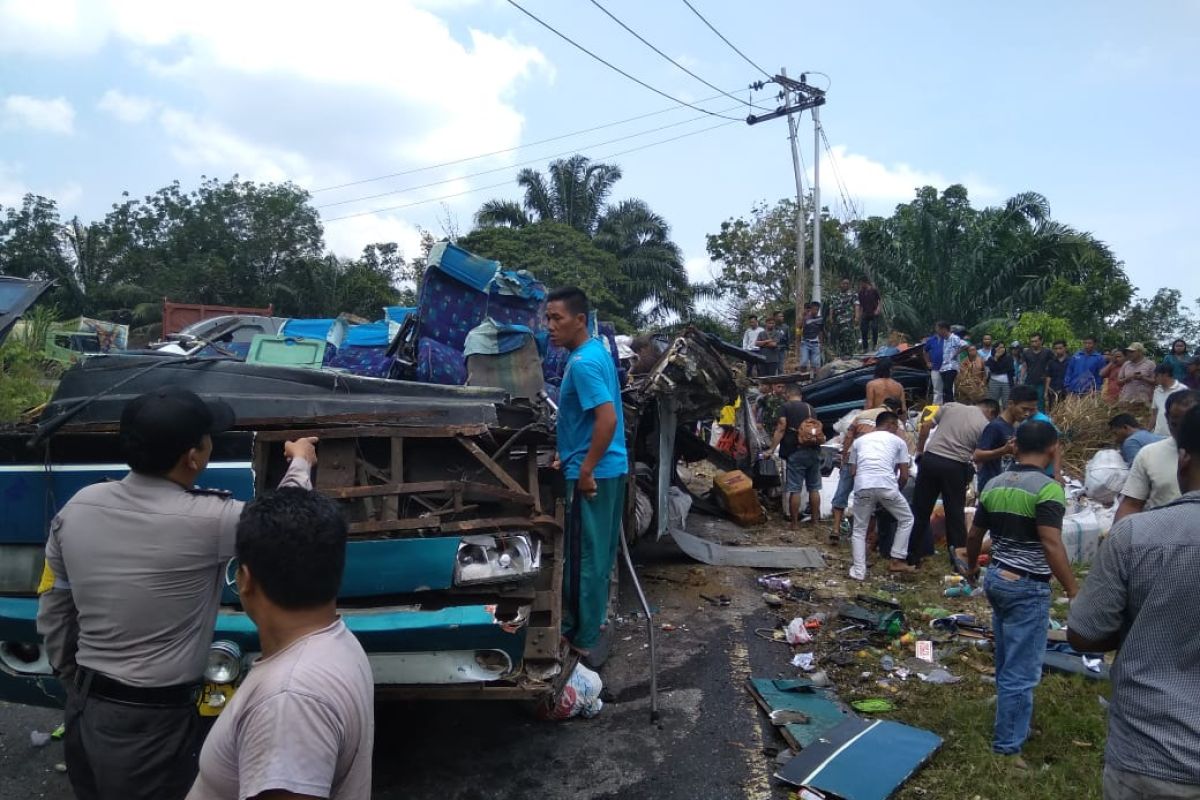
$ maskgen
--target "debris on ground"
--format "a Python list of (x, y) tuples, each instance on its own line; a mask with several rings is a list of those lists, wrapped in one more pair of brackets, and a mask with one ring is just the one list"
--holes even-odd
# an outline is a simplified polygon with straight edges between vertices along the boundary
[(538, 716), (543, 719), (557, 721), (569, 719), (578, 716), (585, 718), (595, 718), (603, 709), (603, 701), (600, 696), (603, 689), (603, 682), (598, 674), (581, 663), (578, 663), (567, 682), (552, 703), (547, 703), (539, 707)]

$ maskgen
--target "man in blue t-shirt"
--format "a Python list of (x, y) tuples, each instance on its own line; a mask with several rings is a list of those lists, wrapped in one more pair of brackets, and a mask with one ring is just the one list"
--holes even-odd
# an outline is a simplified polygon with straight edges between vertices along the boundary
[(1015, 436), (1017, 427), (1037, 412), (1037, 393), (1033, 387), (1019, 385), (1013, 387), (1006, 407), (990, 422), (981, 435), (973, 457), (978, 467), (978, 488), (981, 492), (989, 481), (1011, 467), (1015, 454)]
[(551, 342), (570, 351), (560, 390), (556, 430), (558, 462), (567, 480), (567, 524), (565, 548), (563, 635), (575, 650), (596, 666), (604, 657), (599, 646), (606, 619), (610, 575), (617, 553), (621, 532), (625, 479), (628, 469), (620, 389), (613, 357), (600, 339), (591, 337), (588, 326), (589, 304), (584, 291), (570, 286), (548, 294), (546, 318)]

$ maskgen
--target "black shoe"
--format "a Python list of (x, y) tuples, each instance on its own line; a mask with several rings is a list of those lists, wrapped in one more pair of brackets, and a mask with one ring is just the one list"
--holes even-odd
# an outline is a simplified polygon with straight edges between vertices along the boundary
[(611, 623), (602, 629), (598, 640), (588, 652), (580, 657), (580, 661), (591, 670), (598, 672), (606, 662), (611, 653), (613, 635)]

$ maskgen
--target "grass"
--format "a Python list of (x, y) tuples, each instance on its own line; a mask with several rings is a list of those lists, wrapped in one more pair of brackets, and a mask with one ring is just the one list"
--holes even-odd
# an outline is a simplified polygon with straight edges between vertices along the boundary
[[(934, 798), (1053, 800), (1100, 798), (1107, 713), (1096, 698), (1110, 696), (1111, 684), (1071, 675), (1046, 674), (1035, 691), (1033, 731), (1022, 754), (1030, 769), (1020, 770), (991, 753), (995, 687), (967, 662), (984, 669), (992, 665), (991, 653), (970, 648), (944, 659), (943, 665), (964, 680), (954, 685), (928, 685), (913, 676), (898, 686), (896, 695), (888, 695), (872, 682), (842, 694), (847, 699), (870, 696), (889, 696), (897, 710), (882, 716), (938, 733), (945, 740), (941, 751), (896, 796), (901, 799)], [(939, 559), (933, 559), (904, 591), (893, 593), (904, 609), (911, 627), (928, 632), (928, 626), (919, 609), (937, 605), (957, 613), (974, 613), (985, 619), (990, 615), (985, 598), (946, 598), (942, 594), (941, 576), (945, 570)], [(1053, 605), (1051, 614), (1064, 621), (1065, 606)], [(898, 661), (912, 654), (909, 647), (893, 651)]]

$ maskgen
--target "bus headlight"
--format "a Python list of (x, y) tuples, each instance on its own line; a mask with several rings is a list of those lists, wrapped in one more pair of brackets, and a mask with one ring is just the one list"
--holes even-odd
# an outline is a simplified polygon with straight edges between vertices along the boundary
[(238, 679), (242, 670), (242, 653), (240, 648), (236, 643), (224, 640), (218, 640), (213, 643), (209, 652), (207, 665), (204, 676), (207, 681), (216, 684), (232, 684)]
[(455, 585), (474, 585), (518, 580), (536, 575), (540, 569), (540, 541), (535, 537), (523, 534), (477, 535), (462, 537), (458, 548), (454, 579)]

